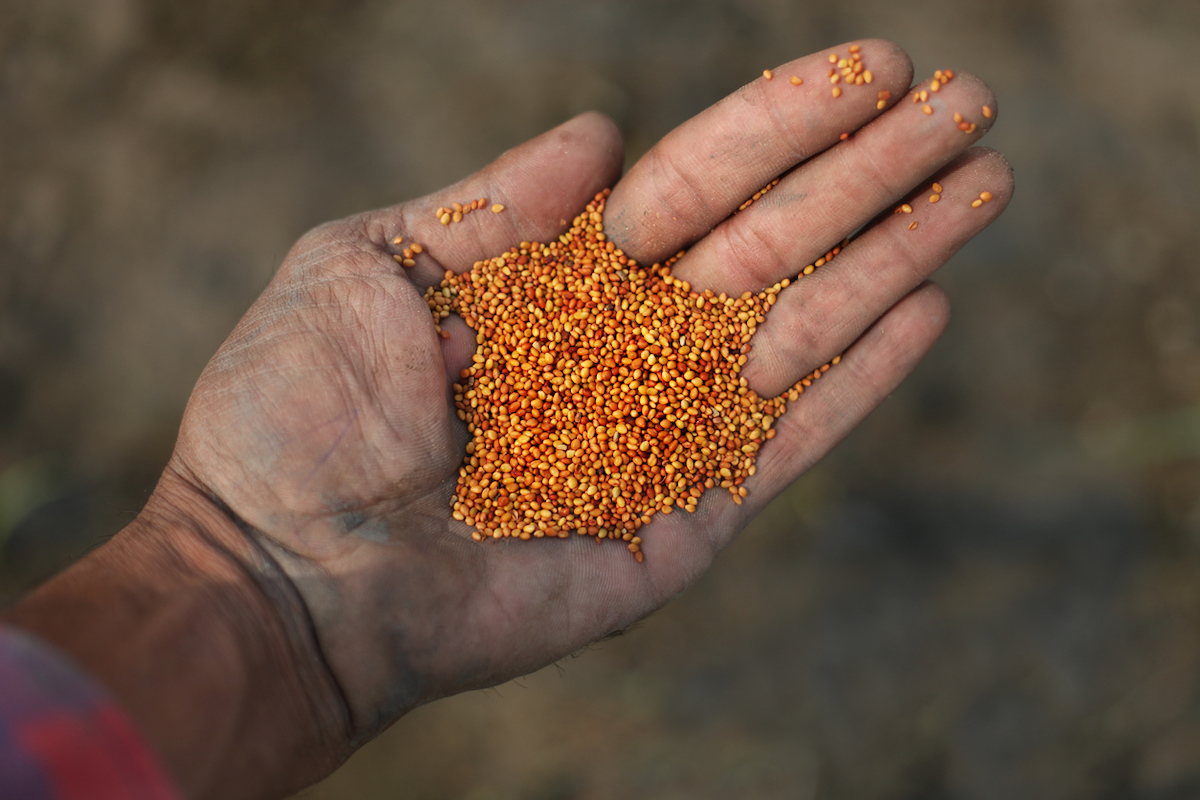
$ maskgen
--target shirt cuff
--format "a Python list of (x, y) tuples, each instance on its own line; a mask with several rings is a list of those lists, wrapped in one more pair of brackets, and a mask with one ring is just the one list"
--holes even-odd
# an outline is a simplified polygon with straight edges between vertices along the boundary
[(0, 625), (0, 797), (19, 797), (28, 800), (177, 800), (181, 797), (157, 758), (126, 714), (95, 680), (48, 644), (16, 628)]

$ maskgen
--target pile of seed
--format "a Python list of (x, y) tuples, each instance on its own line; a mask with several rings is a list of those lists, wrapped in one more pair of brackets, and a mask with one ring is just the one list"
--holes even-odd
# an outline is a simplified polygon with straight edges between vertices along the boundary
[[(454, 401), (472, 436), (458, 480), (452, 515), (474, 527), (474, 539), (566, 537), (571, 533), (622, 540), (641, 561), (639, 529), (657, 512), (694, 511), (704, 490), (720, 486), (740, 505), (761, 444), (774, 436), (773, 423), (796, 398), (831, 366), (826, 363), (777, 399), (760, 398), (739, 375), (755, 332), (789, 279), (754, 295), (692, 293), (689, 284), (671, 276), (671, 266), (683, 254), (645, 269), (606, 239), (602, 222), (607, 189), (595, 198), (556, 241), (524, 243), (457, 276), (451, 272), (425, 295), (436, 323), (457, 312), (477, 334), (473, 362), (454, 386)], [(840, 246), (804, 269), (805, 276), (837, 255)]]

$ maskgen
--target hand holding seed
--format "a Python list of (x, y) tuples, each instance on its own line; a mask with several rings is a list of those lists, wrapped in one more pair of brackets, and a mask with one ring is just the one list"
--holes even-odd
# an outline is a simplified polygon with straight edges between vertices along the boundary
[(419, 703), (529, 672), (654, 611), (703, 573), (749, 518), (839, 441), (913, 369), (947, 324), (948, 301), (928, 276), (1002, 211), (1013, 188), (1004, 159), (973, 144), (995, 123), (995, 100), (980, 80), (948, 71), (910, 91), (911, 63), (895, 45), (873, 39), (778, 66), (667, 135), (622, 178), (622, 143), (611, 120), (587, 113), (501, 156), (485, 169), (434, 195), (325, 225), (304, 236), (207, 368), (192, 397), (162, 492), (188, 492), (219, 509), (286, 574), (310, 617), (322, 659), (343, 696), (349, 721), (341, 756)]

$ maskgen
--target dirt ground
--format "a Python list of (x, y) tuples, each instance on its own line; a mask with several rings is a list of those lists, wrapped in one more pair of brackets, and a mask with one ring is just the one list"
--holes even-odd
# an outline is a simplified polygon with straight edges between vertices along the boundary
[(609, 113), (625, 131), (631, 162), (662, 134), (772, 65), (855, 37), (883, 36), (907, 48), (921, 77), (944, 66), (985, 76), (999, 96), (1000, 120), (986, 141), (1015, 165), (1018, 193), (1002, 220), (952, 260), (939, 277), (955, 304), (949, 332), (911, 379), (844, 444), (768, 509), (692, 590), (625, 635), (510, 685), (441, 702), (414, 712), (302, 798), (895, 798), (1180, 798), (1200, 796), (1200, 124), (1200, 3), (1117, 0), (814, 3), (738, 0), (557, 3), (231, 0), (41, 0), (0, 5), (0, 589), (8, 599), (129, 521), (154, 486), (197, 373), (303, 230), (328, 218), (426, 193), (480, 167), (504, 150), (589, 107)]

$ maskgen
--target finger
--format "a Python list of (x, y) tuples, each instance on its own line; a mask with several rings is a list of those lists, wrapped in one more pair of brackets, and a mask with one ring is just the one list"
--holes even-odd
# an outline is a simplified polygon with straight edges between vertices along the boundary
[[(860, 61), (872, 72), (871, 84), (853, 85), (837, 84), (841, 97), (832, 96), (829, 55), (849, 56), (849, 45), (819, 52), (778, 67), (769, 81), (761, 76), (671, 132), (644, 156), (616, 186), (607, 204), (605, 224), (608, 237), (644, 263), (658, 262), (709, 232), (763, 185), (838, 141), (841, 133), (855, 130), (881, 113), (876, 107), (879, 91), (889, 91), (895, 104), (910, 85), (912, 70), (910, 58), (897, 45), (881, 40), (858, 41)], [(790, 82), (792, 75), (804, 80), (798, 87)]]
[[(880, 315), (934, 273), (944, 262), (1000, 215), (1012, 197), (1013, 185), (1012, 169), (1002, 155), (980, 146), (965, 153), (906, 198), (912, 213), (893, 213), (890, 209), (849, 245), (834, 260), (785, 289), (752, 340), (752, 349), (742, 374), (762, 396), (775, 397), (804, 376), (843, 351)], [(976, 208), (971, 205), (986, 190), (992, 199)], [(930, 202), (933, 182), (942, 188), (936, 202)]]
[[(723, 224), (698, 243), (678, 264), (673, 273), (700, 291), (708, 289), (733, 295), (758, 291), (798, 272), (897, 200), (984, 135), (995, 120), (995, 100), (988, 86), (974, 76), (961, 74), (936, 92), (929, 92), (929, 81), (913, 90), (928, 92), (928, 102), (912, 102), (907, 98), (846, 140), (785, 176), (769, 194)], [(953, 116), (978, 123), (970, 133), (963, 132)], [(982, 106), (988, 106), (990, 117), (983, 116)]]
[(940, 286), (926, 282), (902, 299), (849, 348), (837, 366), (831, 369), (796, 401), (775, 424), (776, 436), (760, 450), (755, 476), (746, 481), (752, 500), (746, 504), (748, 514), (753, 514), (821, 458), (890, 394), (921, 360), (943, 332), (949, 318), (949, 301)]
[[(415, 266), (407, 273), (420, 288), (440, 281), (446, 269), (463, 273), (476, 261), (494, 256), (522, 241), (543, 241), (558, 235), (595, 194), (616, 181), (623, 162), (623, 144), (618, 128), (607, 116), (589, 111), (507, 152), (487, 166), (460, 182), (426, 196), (366, 214), (369, 238), (385, 252), (399, 254), (411, 241), (421, 244), (423, 252), (414, 255)], [(436, 212), (439, 207), (466, 206), (479, 199), (486, 200), (485, 207), (462, 215), (460, 220), (442, 224)], [(492, 206), (503, 206), (503, 210), (493, 213)], [(405, 240), (393, 246), (396, 236)]]

